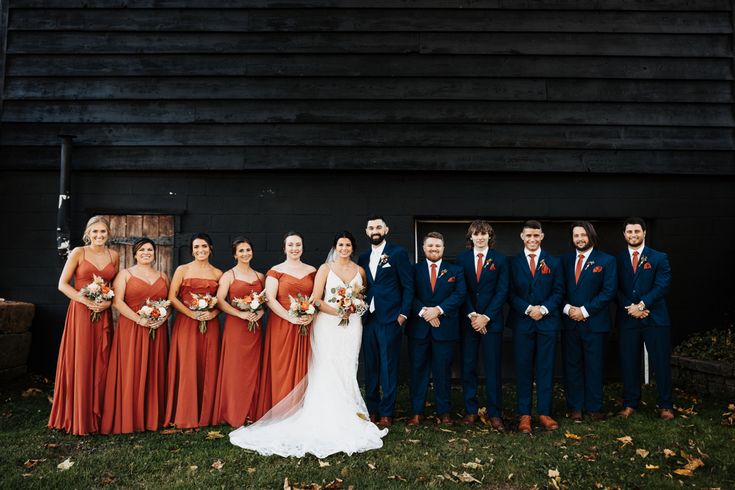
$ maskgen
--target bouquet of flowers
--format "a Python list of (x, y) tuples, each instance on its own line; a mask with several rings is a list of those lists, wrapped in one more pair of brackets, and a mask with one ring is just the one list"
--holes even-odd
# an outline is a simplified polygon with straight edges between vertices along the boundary
[[(314, 314), (316, 310), (314, 306), (307, 297), (306, 297), (300, 293), (295, 297), (289, 295), (290, 301), (289, 316), (296, 318)], [(299, 325), (300, 334), (304, 336), (308, 335), (308, 325)]]
[[(192, 311), (205, 311), (203, 312), (211, 311), (215, 306), (217, 302), (217, 298), (208, 293), (204, 294), (190, 293), (192, 300), (185, 305)], [(203, 334), (207, 331), (207, 321), (203, 320), (200, 320), (199, 325), (199, 332)]]
[[(330, 303), (335, 303), (337, 312), (340, 317), (343, 317), (346, 313), (362, 315), (367, 311), (368, 307), (364, 300), (364, 287), (354, 283), (354, 285), (343, 285), (331, 289), (332, 297), (327, 301)], [(338, 326), (345, 326), (349, 325), (349, 318), (341, 318)]]
[[(114, 296), (114, 292), (101, 276), (93, 275), (93, 281), (89, 284), (80, 289), (80, 292), (88, 299), (96, 303), (101, 303), (107, 301), (111, 301)], [(90, 311), (90, 318), (93, 323), (101, 318), (101, 312)]]
[[(251, 293), (242, 298), (233, 298), (232, 303), (234, 307), (242, 311), (255, 313), (263, 309), (267, 300), (267, 298), (264, 291), (259, 292), (252, 291)], [(258, 325), (258, 321), (248, 321), (248, 330), (252, 333)]]
[[(136, 312), (144, 319), (152, 321), (157, 321), (167, 317), (168, 313), (168, 308), (170, 305), (170, 301), (162, 299), (156, 300), (147, 299), (145, 304)], [(156, 335), (156, 329), (152, 328), (149, 331), (150, 338), (154, 340)]]

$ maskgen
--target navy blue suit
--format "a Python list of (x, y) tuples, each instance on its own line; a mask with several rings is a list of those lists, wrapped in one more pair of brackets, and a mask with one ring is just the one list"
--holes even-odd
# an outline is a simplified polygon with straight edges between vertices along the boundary
[[(617, 256), (618, 274), (618, 298), (617, 323), (619, 330), (620, 354), (624, 388), (624, 407), (637, 408), (641, 397), (640, 381), (642, 341), (646, 345), (655, 375), (658, 395), (658, 407), (672, 409), (672, 395), (670, 357), (671, 353), (670, 336), (670, 322), (665, 297), (671, 282), (671, 270), (667, 255), (646, 246), (641, 250), (637, 271), (633, 273), (631, 258), (627, 248)], [(645, 302), (645, 307), (650, 313), (645, 319), (636, 319), (628, 314), (624, 307), (641, 302)]]
[[(492, 417), (502, 417), (502, 387), (501, 368), (504, 321), (503, 316), (503, 306), (507, 300), (509, 289), (509, 262), (503, 254), (489, 248), (483, 260), (483, 265), (479, 281), (476, 274), (476, 258), (473, 248), (462, 252), (458, 255), (457, 262), (463, 268), (467, 291), (466, 299), (462, 309), (461, 328), (462, 381), (465, 410), (467, 414), (477, 414), (479, 406), (477, 395), (477, 375), (478, 351), (482, 351), (483, 361), (486, 383), (487, 409), (488, 415)], [(487, 316), (491, 321), (486, 325), (487, 333), (481, 334), (473, 329), (468, 315), (473, 312)]]
[(413, 269), (407, 253), (402, 247), (386, 243), (383, 253), (383, 259), (378, 264), (376, 274), (374, 278), (369, 266), (371, 250), (364, 253), (358, 258), (358, 264), (366, 270), (367, 280), (366, 302), (370, 304), (374, 299), (375, 311), (366, 315), (363, 331), (362, 349), (365, 366), (366, 404), (371, 415), (392, 417), (394, 413), (398, 383), (399, 362), (403, 330), (397, 321), (400, 314), (410, 318), (413, 294)]
[[(513, 328), (513, 339), (515, 359), (518, 415), (531, 415), (534, 355), (535, 353), (535, 373), (537, 392), (537, 410), (539, 415), (550, 416), (553, 384), (553, 372), (557, 333), (561, 325), (560, 311), (564, 292), (563, 276), (560, 261), (542, 250), (540, 256), (535, 258), (537, 266), (533, 278), (525, 254), (521, 252), (511, 260), (511, 285), (509, 301), (511, 308), (508, 324)], [(525, 313), (530, 305), (544, 306), (549, 312), (541, 320), (535, 321)]]
[[(441, 415), (449, 413), (451, 408), (450, 385), (451, 381), (451, 366), (455, 345), (459, 338), (459, 321), (460, 309), (465, 299), (466, 289), (463, 268), (443, 260), (437, 274), (435, 289), (431, 289), (429, 267), (425, 259), (414, 265), (414, 279), (415, 293), (413, 303), (413, 312), (407, 330), (409, 341), (409, 352), (411, 360), (410, 392), (413, 415), (423, 415), (428, 387), (430, 370), (433, 381), (437, 414)], [(444, 313), (439, 317), (441, 325), (436, 329), (418, 315), (424, 307), (440, 306)]]
[(593, 248), (582, 269), (578, 282), (574, 281), (578, 252), (572, 252), (563, 256), (562, 260), (565, 282), (565, 299), (563, 304), (584, 308), (590, 316), (579, 323), (563, 313), (562, 349), (564, 364), (565, 391), (567, 408), (571, 411), (601, 412), (603, 403), (603, 373), (605, 342), (611, 326), (609, 303), (614, 300), (617, 288), (616, 263), (614, 257)]

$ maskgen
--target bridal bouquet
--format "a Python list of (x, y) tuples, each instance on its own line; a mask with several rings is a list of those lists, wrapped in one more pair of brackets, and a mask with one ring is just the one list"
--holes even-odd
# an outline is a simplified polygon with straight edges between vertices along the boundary
[[(190, 293), (192, 300), (187, 305), (188, 308), (193, 311), (205, 311), (203, 312), (211, 311), (215, 306), (217, 302), (217, 298), (208, 293), (204, 294)], [(206, 332), (207, 328), (207, 321), (203, 320), (199, 320), (199, 330), (202, 334)]]
[[(340, 317), (344, 317), (346, 313), (362, 315), (367, 311), (368, 307), (364, 300), (364, 288), (357, 284), (352, 285), (343, 285), (331, 289), (332, 297), (328, 299), (328, 303), (335, 303), (337, 312)], [(349, 325), (349, 318), (341, 318), (338, 326), (345, 326)]]
[[(314, 306), (307, 297), (306, 297), (300, 293), (295, 297), (289, 295), (290, 301), (289, 316), (296, 318), (314, 314), (316, 310)], [(308, 325), (303, 325), (299, 325), (299, 333), (304, 336), (308, 335)]]
[[(252, 291), (251, 293), (242, 298), (233, 298), (231, 301), (234, 307), (242, 311), (255, 313), (263, 309), (267, 300), (267, 298), (264, 291), (259, 292)], [(248, 330), (252, 333), (258, 325), (258, 321), (248, 321)]]
[[(157, 321), (167, 317), (168, 313), (168, 308), (170, 305), (170, 301), (162, 299), (156, 300), (147, 299), (145, 304), (137, 312), (141, 318), (152, 321)], [(154, 340), (156, 336), (156, 329), (150, 327), (149, 334), (151, 339)]]
[[(80, 292), (88, 299), (96, 303), (101, 303), (107, 301), (111, 301), (114, 296), (114, 292), (101, 276), (93, 275), (93, 281), (89, 284), (80, 289)], [(90, 318), (93, 323), (101, 318), (101, 312), (90, 311)]]

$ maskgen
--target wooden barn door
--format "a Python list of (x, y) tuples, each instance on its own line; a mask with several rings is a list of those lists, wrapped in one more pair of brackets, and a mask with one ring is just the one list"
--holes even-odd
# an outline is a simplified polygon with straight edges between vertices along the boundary
[[(132, 251), (132, 245), (142, 237), (149, 237), (156, 245), (156, 255), (155, 268), (171, 277), (173, 270), (174, 218), (169, 215), (106, 215), (111, 227), (111, 233), (110, 245), (113, 250), (117, 251), (120, 257), (120, 270), (133, 266), (135, 263)], [(117, 312), (113, 311), (115, 322), (117, 321)]]

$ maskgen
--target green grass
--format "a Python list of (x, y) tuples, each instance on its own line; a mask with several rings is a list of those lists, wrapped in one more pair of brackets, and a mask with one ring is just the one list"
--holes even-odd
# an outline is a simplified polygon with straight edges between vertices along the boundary
[[(30, 378), (2, 388), (0, 414), (0, 488), (76, 488), (151, 487), (172, 488), (211, 487), (224, 488), (282, 488), (286, 477), (293, 483), (326, 485), (340, 478), (342, 488), (466, 487), (511, 489), (516, 488), (735, 488), (735, 428), (721, 425), (722, 416), (731, 400), (700, 399), (682, 392), (675, 393), (675, 403), (684, 409), (692, 408), (697, 413), (684, 416), (679, 411), (674, 422), (657, 420), (652, 409), (654, 394), (649, 388), (645, 393), (646, 406), (628, 421), (612, 417), (605, 422), (574, 424), (560, 416), (561, 430), (546, 433), (538, 429), (530, 436), (511, 431), (497, 434), (480, 425), (471, 428), (455, 425), (445, 432), (432, 424), (409, 430), (400, 418), (385, 439), (383, 449), (351, 456), (338, 454), (321, 461), (311, 456), (302, 459), (259, 456), (230, 445), (227, 438), (207, 439), (209, 429), (226, 435), (230, 429), (224, 426), (175, 434), (148, 433), (131, 435), (76, 437), (47, 430), (46, 424), (50, 408), (46, 395), (51, 387), (38, 380)], [(680, 476), (673, 472), (687, 463), (681, 452), (701, 459), (705, 465), (695, 470), (693, 476)], [(70, 457), (75, 465), (63, 472), (56, 465)], [(556, 414), (564, 413), (560, 390), (555, 397)], [(39, 388), (43, 393), (26, 397), (20, 394), (29, 387)], [(465, 471), (481, 483), (459, 481)], [(407, 397), (404, 389), (399, 400), (399, 407), (407, 407)], [(607, 386), (609, 396), (619, 393), (620, 386)], [(460, 391), (454, 389), (455, 406), (460, 407)], [(508, 391), (505, 404), (512, 408), (513, 393)], [(617, 438), (631, 436), (632, 444), (622, 444)], [(548, 470), (558, 470), (560, 477), (552, 481)], [(615, 400), (609, 399), (608, 410), (617, 408)], [(649, 452), (645, 458), (635, 452), (639, 448)], [(675, 451), (676, 455), (666, 458), (664, 449)], [(211, 466), (217, 461), (224, 463), (220, 470)], [(646, 463), (659, 469), (645, 469)], [(41, 460), (34, 465), (28, 460)]]

